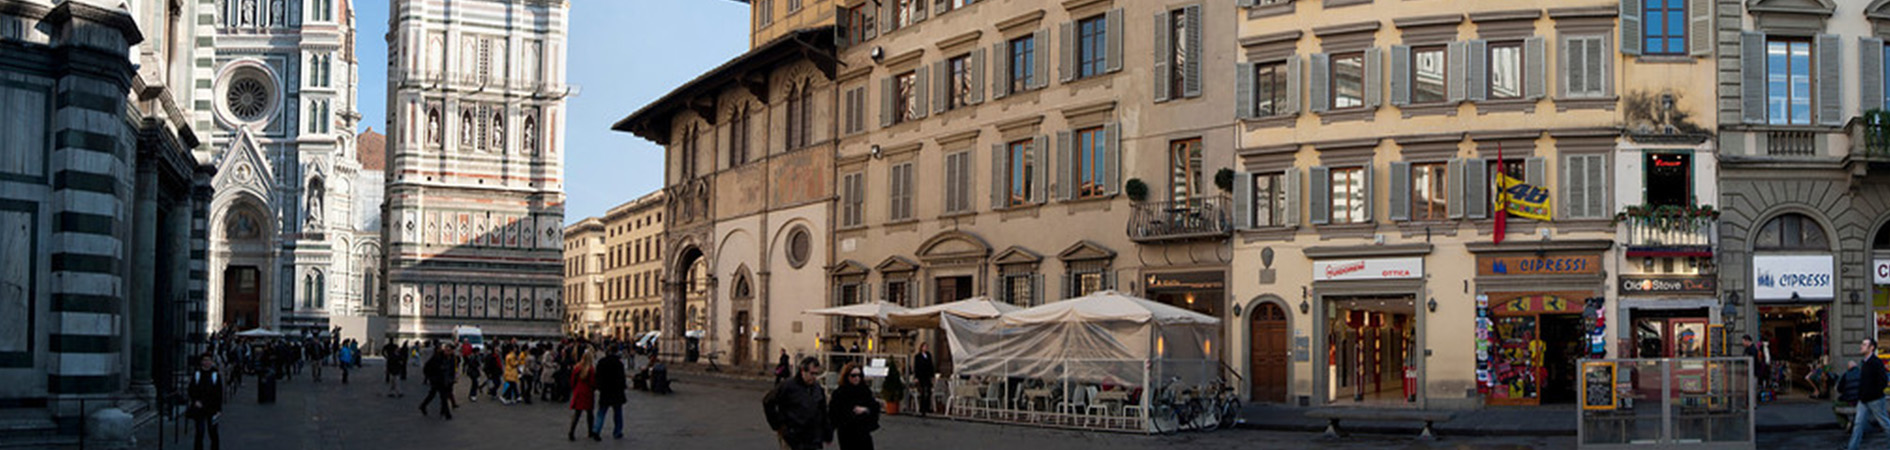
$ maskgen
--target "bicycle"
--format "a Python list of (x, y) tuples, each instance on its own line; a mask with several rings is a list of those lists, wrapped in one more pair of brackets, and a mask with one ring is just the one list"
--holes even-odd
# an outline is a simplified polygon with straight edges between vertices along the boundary
[(1211, 385), (1209, 391), (1212, 393), (1208, 400), (1213, 404), (1207, 410), (1213, 414), (1214, 420), (1207, 424), (1203, 425), (1203, 431), (1211, 431), (1221, 426), (1227, 426), (1231, 427), (1240, 422), (1240, 415), (1242, 406), (1237, 394), (1233, 388), (1225, 383), (1225, 380), (1218, 380)]
[(1177, 392), (1174, 384), (1180, 381), (1180, 377), (1169, 377), (1163, 384), (1159, 390), (1150, 415), (1153, 426), (1159, 434), (1171, 435), (1195, 423), (1207, 409), (1202, 400), (1196, 396), (1194, 389), (1184, 389)]

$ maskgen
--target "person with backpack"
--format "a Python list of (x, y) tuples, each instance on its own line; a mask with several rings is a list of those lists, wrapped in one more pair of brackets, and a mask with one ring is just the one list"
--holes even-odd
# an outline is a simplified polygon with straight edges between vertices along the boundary
[(219, 424), (224, 397), (224, 389), (212, 354), (207, 353), (199, 357), (200, 368), (192, 375), (188, 388), (190, 403), (185, 416), (192, 420), (196, 431), (193, 448), (200, 450), (204, 449), (204, 441), (207, 434), (213, 450), (220, 449)]
[(486, 359), (481, 351), (475, 350), (463, 359), (464, 371), (470, 380), (469, 399), (473, 402), (477, 402), (479, 392), (484, 387), (480, 379), (483, 372), (484, 374), (482, 361)]
[(1885, 412), (1884, 390), (1887, 384), (1886, 369), (1883, 362), (1876, 354), (1876, 343), (1874, 339), (1866, 338), (1860, 344), (1860, 350), (1864, 356), (1859, 363), (1860, 369), (1856, 406), (1851, 435), (1847, 448), (1851, 450), (1856, 450), (1861, 443), (1864, 434), (1873, 420), (1890, 433), (1890, 415)]

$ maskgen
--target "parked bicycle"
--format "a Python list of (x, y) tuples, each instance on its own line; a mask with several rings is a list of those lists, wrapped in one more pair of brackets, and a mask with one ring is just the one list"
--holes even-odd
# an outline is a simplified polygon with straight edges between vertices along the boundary
[(1173, 434), (1184, 429), (1203, 431), (1212, 431), (1224, 425), (1231, 426), (1239, 422), (1241, 404), (1237, 394), (1224, 380), (1218, 380), (1199, 388), (1180, 388), (1176, 386), (1180, 381), (1180, 377), (1170, 377), (1163, 383), (1151, 408), (1151, 417), (1155, 430), (1162, 434)]

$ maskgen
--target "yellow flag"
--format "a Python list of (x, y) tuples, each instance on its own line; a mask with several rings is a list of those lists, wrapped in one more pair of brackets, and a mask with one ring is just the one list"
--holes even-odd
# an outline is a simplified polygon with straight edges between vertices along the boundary
[(1542, 221), (1551, 221), (1550, 197), (1547, 190), (1524, 182), (1511, 177), (1506, 174), (1498, 173), (1499, 200), (1510, 214), (1525, 218)]

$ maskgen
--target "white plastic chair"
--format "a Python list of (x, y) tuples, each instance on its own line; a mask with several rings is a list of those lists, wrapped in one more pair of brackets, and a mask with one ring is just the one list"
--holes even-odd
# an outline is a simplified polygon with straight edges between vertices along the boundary
[(1082, 388), (1084, 398), (1089, 400), (1085, 409), (1084, 414), (1093, 418), (1108, 415), (1109, 405), (1094, 401), (1100, 392), (1098, 387), (1092, 385)]

